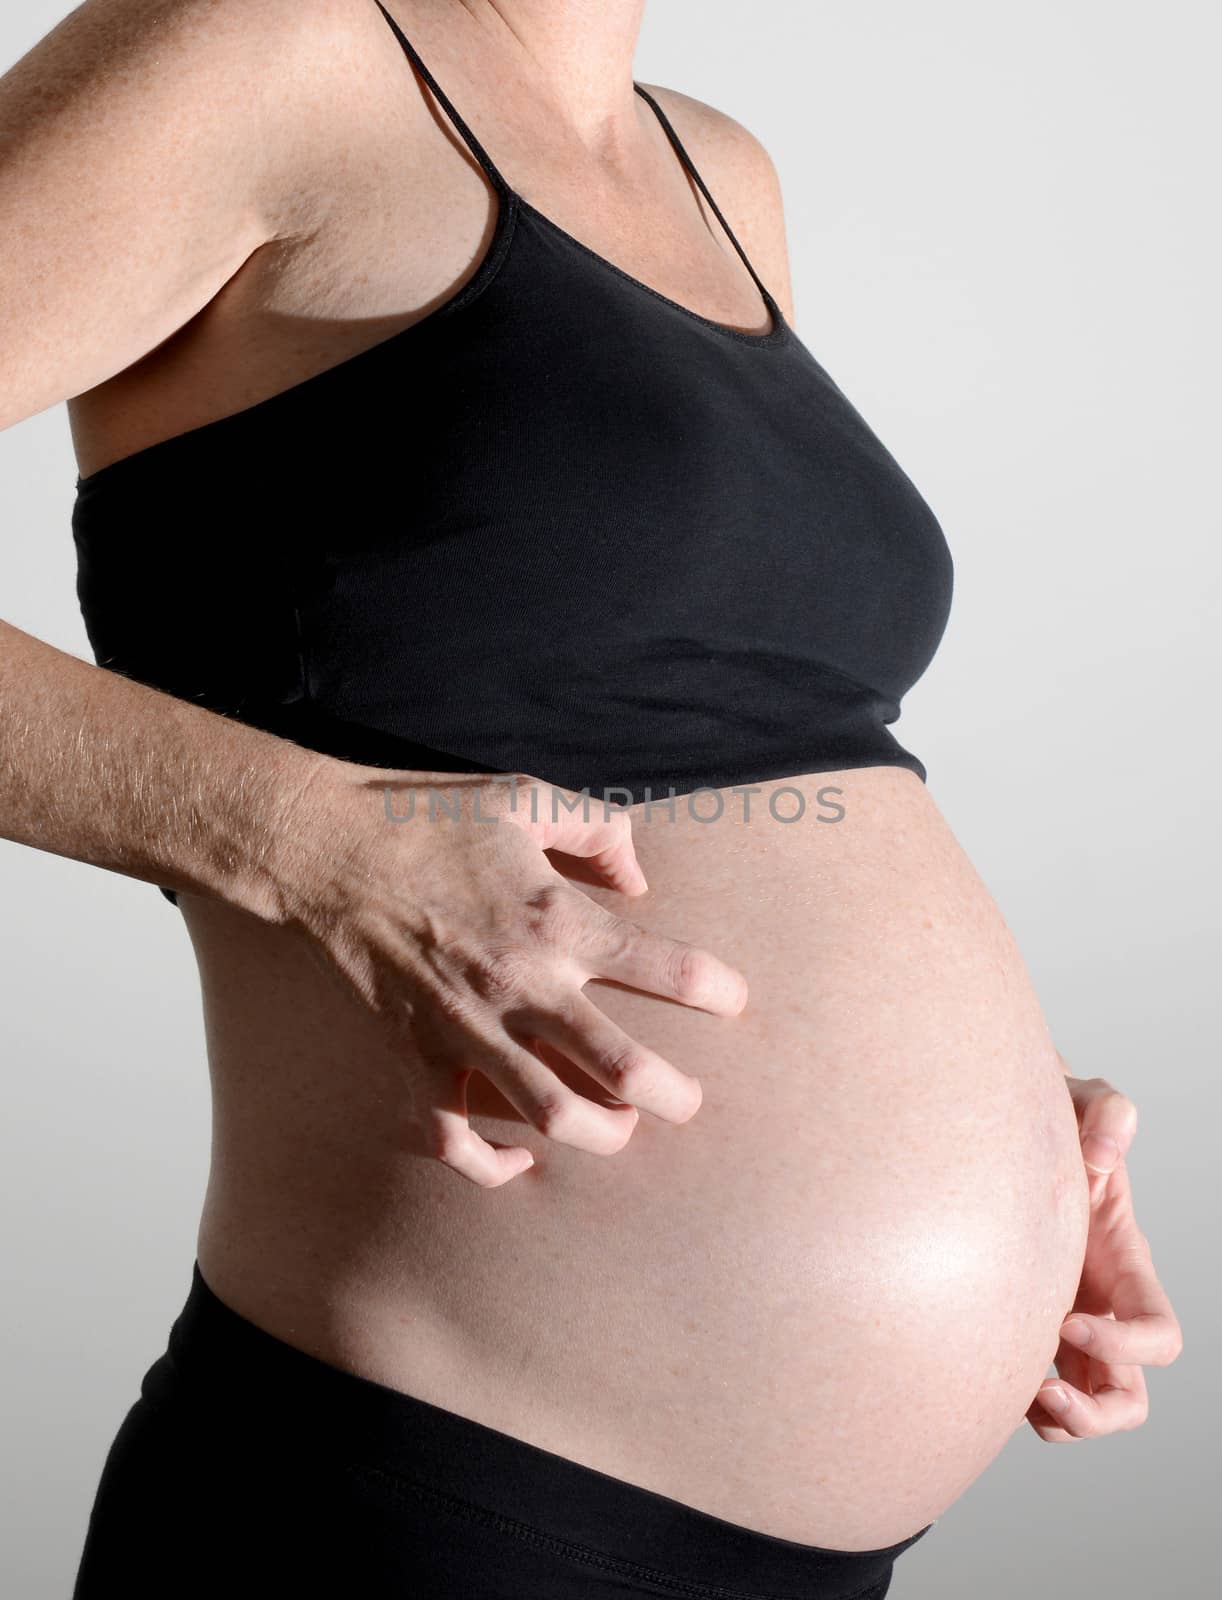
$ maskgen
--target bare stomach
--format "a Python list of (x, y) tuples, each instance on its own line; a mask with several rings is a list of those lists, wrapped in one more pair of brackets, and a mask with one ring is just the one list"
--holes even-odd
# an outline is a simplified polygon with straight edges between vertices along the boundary
[[(404, 1124), (403, 1079), (413, 1066), (294, 938), (215, 902), (182, 896), (200, 965), (214, 1095), (213, 1163), (199, 1237), (205, 1279), (232, 1307), (279, 1337), (335, 1364), (567, 1457), (766, 1535), (848, 1551), (896, 1544), (942, 1514), (995, 1458), (1021, 1420), (1055, 1352), (1083, 1264), (1088, 1204), (1074, 1113), (1028, 974), (1003, 919), (916, 775), (893, 767), (786, 780), (807, 800), (803, 817), (782, 823), (768, 809), (774, 783), (750, 798), (726, 791), (723, 817), (696, 821), (681, 799), (674, 820), (634, 812), (637, 848), (651, 891), (632, 903), (598, 887), (586, 892), (644, 925), (710, 948), (746, 974), (749, 1006), (737, 1019), (717, 1018), (611, 985), (586, 991), (619, 1023), (703, 1085), (703, 1105), (683, 1126), (642, 1115), (627, 1147), (601, 1158), (543, 1139), (484, 1078), (472, 1079), (473, 1125), (494, 1141), (529, 1145), (536, 1167), (496, 1189), (481, 1188), (415, 1152)], [(776, 815), (797, 809), (793, 794), (776, 794)]]

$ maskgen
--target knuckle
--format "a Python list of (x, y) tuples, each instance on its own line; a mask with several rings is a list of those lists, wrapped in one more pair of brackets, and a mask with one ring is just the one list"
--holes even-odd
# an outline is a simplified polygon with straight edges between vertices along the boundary
[(1167, 1342), (1167, 1362), (1173, 1362), (1179, 1358), (1183, 1351), (1183, 1337), (1182, 1330), (1178, 1322), (1174, 1322), (1169, 1332)]
[(463, 1131), (448, 1119), (434, 1119), (431, 1125), (428, 1143), (429, 1153), (436, 1159), (449, 1166), (458, 1166), (461, 1162), (466, 1143)]
[(574, 1124), (572, 1099), (566, 1094), (557, 1091), (543, 1094), (537, 1100), (533, 1109), (532, 1124), (546, 1138), (564, 1142), (571, 1136)]
[(596, 928), (601, 954), (613, 961), (617, 961), (629, 954), (643, 942), (643, 932), (638, 925), (609, 911), (605, 912), (598, 908), (600, 914), (596, 918)]
[(1136, 1130), (1138, 1119), (1137, 1108), (1132, 1099), (1102, 1079), (1099, 1081), (1105, 1091), (1102, 1100), (1115, 1124), (1121, 1126), (1132, 1135)]
[(567, 885), (547, 883), (541, 886), (531, 894), (526, 903), (524, 921), (526, 933), (534, 943), (551, 947), (568, 945), (579, 928), (579, 907), (574, 904), (571, 890)]
[[(429, 997), (429, 1009), (433, 1020), (456, 1027), (464, 1028), (470, 1025), (475, 1008), (470, 995), (461, 988), (447, 984), (434, 991)], [(428, 1020), (427, 1013), (415, 1020), (414, 1031), (420, 1033)]]
[(471, 1131), (456, 1124), (451, 1119), (436, 1119), (428, 1143), (429, 1154), (438, 1162), (480, 1187), (496, 1187), (502, 1180), (497, 1172), (487, 1170), (482, 1163), (472, 1160)]
[(1136, 1107), (1130, 1098), (1112, 1085), (1104, 1083), (1105, 1092), (1103, 1096), (1103, 1103), (1114, 1112), (1123, 1113), (1125, 1117), (1136, 1117)]
[(626, 1098), (632, 1099), (632, 1091), (638, 1091), (650, 1069), (649, 1059), (641, 1049), (630, 1042), (624, 1042), (610, 1046), (601, 1053), (599, 1062), (602, 1073), (618, 1089), (624, 1091)]
[(470, 961), (467, 976), (472, 989), (481, 999), (494, 1004), (520, 999), (527, 988), (530, 963), (525, 952), (510, 948), (485, 950)]
[(606, 813), (608, 824), (616, 833), (626, 839), (630, 838), (633, 831), (632, 819), (627, 809), (611, 808)]
[(707, 954), (695, 946), (687, 945), (677, 945), (671, 949), (666, 960), (667, 977), (675, 992), (691, 999), (703, 998), (711, 989), (713, 984), (712, 962)]

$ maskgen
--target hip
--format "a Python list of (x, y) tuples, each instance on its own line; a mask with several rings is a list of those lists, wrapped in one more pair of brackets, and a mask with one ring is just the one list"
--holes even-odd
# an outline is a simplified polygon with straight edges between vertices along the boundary
[(682, 1596), (689, 1600), (879, 1600), (888, 1592), (894, 1560), (929, 1530), (923, 1529), (887, 1548), (848, 1552), (777, 1540), (596, 1471), (462, 1416), (332, 1367), (271, 1336), (233, 1311), (208, 1286), (196, 1265), (186, 1303), (109, 1451), (90, 1520), (73, 1600), (223, 1592), (356, 1591), (370, 1598), (420, 1592), (436, 1600), (522, 1600), (590, 1600), (591, 1595)]

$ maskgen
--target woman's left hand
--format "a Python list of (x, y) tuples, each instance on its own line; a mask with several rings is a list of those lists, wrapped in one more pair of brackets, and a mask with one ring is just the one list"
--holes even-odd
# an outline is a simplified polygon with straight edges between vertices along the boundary
[[(1148, 1399), (1142, 1365), (1166, 1366), (1178, 1358), (1183, 1338), (1174, 1310), (1154, 1270), (1149, 1242), (1137, 1226), (1124, 1158), (1136, 1131), (1137, 1115), (1134, 1103), (1101, 1078), (1079, 1079), (1067, 1075), (1066, 1080), (1078, 1117), (1090, 1190), (1090, 1218), (1082, 1277), (1070, 1318), (1065, 1319), (1054, 1364), (1062, 1382), (1046, 1379), (1025, 1417), (1046, 1443), (1091, 1438), (1140, 1426), (1148, 1416)], [(1052, 1397), (1056, 1389), (1065, 1393), (1067, 1405), (1054, 1411)], [(1073, 1337), (1076, 1324), (1084, 1330), (1083, 1338)]]

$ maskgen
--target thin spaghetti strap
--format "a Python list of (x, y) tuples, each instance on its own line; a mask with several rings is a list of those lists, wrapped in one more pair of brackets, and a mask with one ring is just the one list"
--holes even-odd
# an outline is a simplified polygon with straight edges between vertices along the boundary
[(679, 138), (669, 119), (653, 95), (634, 81), (634, 88), (651, 106), (667, 135), (680, 160), (694, 179), (740, 257), (750, 273), (768, 306), (775, 308), (775, 301), (731, 228)]
[(451, 102), (402, 30), (380, 0), (375, 1), (408, 58), (425, 81), (503, 199), (509, 198), (514, 192), (490, 158), (483, 146)]

